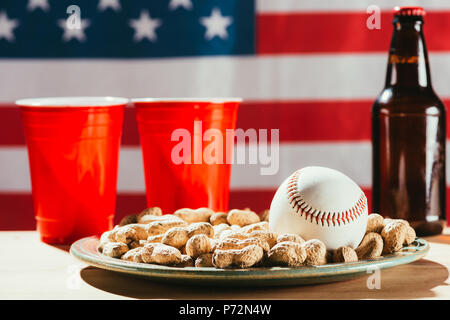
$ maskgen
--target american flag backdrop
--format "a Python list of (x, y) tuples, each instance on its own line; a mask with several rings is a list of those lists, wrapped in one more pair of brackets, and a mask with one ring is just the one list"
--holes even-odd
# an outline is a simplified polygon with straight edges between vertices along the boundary
[[(450, 0), (410, 1), (370, 0), (85, 0), (0, 0), (0, 230), (35, 229), (27, 155), (19, 110), (12, 103), (18, 98), (58, 96), (189, 97), (242, 97), (245, 101), (239, 109), (237, 128), (280, 129), (280, 168), (275, 176), (260, 176), (260, 165), (234, 165), (232, 173), (230, 207), (250, 207), (258, 211), (268, 208), (277, 186), (296, 169), (309, 165), (319, 165), (338, 169), (351, 177), (364, 189), (370, 201), (371, 176), (370, 111), (372, 103), (383, 87), (392, 27), (392, 8), (396, 5), (422, 5), (427, 12), (424, 29), (430, 60), (433, 86), (446, 105), (450, 107)], [(145, 208), (143, 167), (134, 110), (128, 107), (126, 111), (119, 169), (117, 208), (117, 218)], [(381, 29), (368, 30), (365, 23), (370, 15), (365, 11), (370, 4), (381, 7)], [(77, 4), (81, 13), (80, 29), (67, 29), (67, 7)]]

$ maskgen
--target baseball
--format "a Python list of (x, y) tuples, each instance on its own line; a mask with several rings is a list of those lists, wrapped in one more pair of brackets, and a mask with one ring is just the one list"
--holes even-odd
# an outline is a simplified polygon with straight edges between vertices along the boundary
[(333, 250), (343, 246), (350, 246), (355, 249), (360, 243), (365, 233), (368, 215), (367, 200), (363, 192), (355, 182), (339, 171), (325, 167), (309, 166), (298, 170), (286, 179), (278, 189), (271, 203), (269, 217), (269, 228), (276, 233), (289, 233), (298, 234), (306, 240), (317, 239), (322, 240), (328, 249)]

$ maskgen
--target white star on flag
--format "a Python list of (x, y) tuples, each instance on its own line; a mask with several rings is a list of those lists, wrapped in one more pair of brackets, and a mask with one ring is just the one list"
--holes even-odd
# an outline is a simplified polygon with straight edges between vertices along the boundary
[(180, 7), (182, 7), (187, 10), (189, 10), (192, 8), (192, 4), (191, 0), (171, 0), (169, 4), (169, 9), (171, 10), (175, 10)]
[(150, 16), (148, 11), (142, 10), (139, 19), (131, 19), (129, 24), (135, 31), (134, 37), (134, 41), (138, 42), (143, 40), (145, 38), (153, 42), (157, 40), (157, 35), (155, 30), (162, 25), (161, 19), (152, 19)]
[(39, 8), (44, 11), (48, 11), (50, 7), (49, 8), (48, 0), (29, 0), (28, 3), (27, 8), (29, 11), (33, 11)]
[(109, 8), (114, 9), (112, 10), (117, 11), (121, 10), (121, 6), (119, 0), (100, 0), (98, 5), (98, 9), (102, 11), (104, 11)]
[(85, 29), (90, 26), (90, 21), (87, 19), (81, 19), (79, 28), (69, 27), (66, 20), (65, 19), (61, 19), (57, 22), (59, 26), (64, 29), (63, 39), (66, 43), (67, 42), (74, 38), (83, 43), (86, 39), (85, 33)]
[(15, 37), (13, 31), (19, 24), (19, 22), (15, 19), (8, 19), (6, 12), (2, 11), (0, 11), (0, 41), (1, 39), (5, 39), (10, 42), (15, 41)]
[(200, 23), (206, 27), (205, 39), (210, 40), (216, 36), (221, 37), (219, 38), (225, 39), (228, 37), (228, 33), (226, 29), (233, 21), (232, 17), (222, 16), (221, 12), (219, 8), (213, 8), (212, 12), (210, 17), (204, 17), (200, 18)]

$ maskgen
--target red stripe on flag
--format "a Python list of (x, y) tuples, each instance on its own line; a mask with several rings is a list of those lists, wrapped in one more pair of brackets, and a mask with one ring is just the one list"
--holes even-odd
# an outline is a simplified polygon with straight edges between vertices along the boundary
[[(33, 204), (31, 194), (25, 193), (0, 193), (0, 230), (35, 230), (35, 223), (33, 211)], [(241, 208), (250, 207), (258, 213), (269, 207), (272, 198), (276, 190), (260, 190), (256, 191), (244, 190), (237, 190), (230, 193), (230, 208)], [(124, 215), (140, 212), (146, 207), (145, 194), (137, 193), (139, 194), (118, 194), (116, 204), (116, 210), (115, 223), (117, 224)]]
[[(370, 109), (373, 101), (304, 101), (298, 102), (244, 102), (239, 110), (237, 128), (248, 129), (279, 129), (280, 141), (320, 141), (365, 140), (370, 139)], [(21, 121), (20, 112), (17, 108), (3, 104), (0, 108), (0, 146), (24, 145), (25, 141), (23, 133), (23, 126)], [(139, 138), (135, 116), (135, 109), (127, 108), (125, 113), (122, 145), (129, 146), (139, 146)]]
[(303, 101), (281, 102), (247, 102), (240, 108), (238, 116), (237, 127), (246, 130), (251, 128), (260, 129), (279, 129), (280, 141), (288, 142), (311, 141), (349, 141), (369, 140), (371, 137), (371, 107), (374, 101)]
[[(280, 142), (303, 142), (344, 141), (358, 141), (371, 140), (371, 112), (372, 100), (353, 100), (345, 101), (337, 100), (335, 101), (276, 101), (254, 102), (250, 101), (243, 103), (239, 110), (237, 124), (237, 128), (246, 129), (279, 129)], [(0, 146), (16, 146), (25, 144), (20, 114), (17, 108), (6, 105), (0, 105)], [(134, 108), (127, 108), (125, 113), (122, 146), (139, 146), (139, 138)], [(450, 99), (443, 101), (450, 107)], [(450, 113), (447, 113), (449, 118), (447, 122), (450, 122)], [(450, 131), (447, 131), (447, 137), (450, 137)]]
[[(33, 210), (33, 205), (31, 193), (0, 193), (0, 218), (0, 230), (33, 230), (36, 228)], [(145, 194), (118, 194), (116, 202), (116, 212), (115, 223), (118, 223), (123, 216), (143, 210), (146, 206)]]
[[(387, 54), (392, 34), (392, 12), (381, 12), (380, 29), (367, 29), (366, 22), (370, 15), (364, 12), (329, 12), (313, 13), (260, 13), (257, 18), (257, 54), (283, 54), (306, 53), (334, 53), (383, 52)], [(424, 30), (428, 51), (450, 51), (450, 11), (434, 11), (426, 13)]]
[[(12, 104), (0, 104), (0, 147), (3, 146), (25, 145), (25, 139), (23, 131), (23, 126), (21, 118), (20, 109)], [(132, 108), (126, 108), (124, 119), (124, 130), (122, 140), (122, 145), (139, 145), (139, 138), (135, 115), (135, 110)]]
[[(18, 194), (0, 193), (0, 218), (0, 230), (35, 230), (35, 223), (33, 214), (31, 194)], [(248, 207), (259, 213), (264, 210), (269, 208), (273, 196), (276, 190), (232, 190), (230, 194), (230, 201), (229, 208), (244, 208)], [(146, 207), (145, 196), (142, 194), (118, 194), (117, 199), (115, 223), (117, 224), (124, 215), (138, 212)], [(363, 188), (368, 200), (369, 212), (371, 207), (371, 188)], [(447, 187), (447, 213), (447, 217), (449, 217), (450, 209), (450, 187)], [(450, 219), (447, 218), (449, 226)]]
[(25, 141), (22, 122), (21, 123), (20, 111), (18, 108), (12, 105), (0, 105), (0, 146), (13, 145), (24, 145)]

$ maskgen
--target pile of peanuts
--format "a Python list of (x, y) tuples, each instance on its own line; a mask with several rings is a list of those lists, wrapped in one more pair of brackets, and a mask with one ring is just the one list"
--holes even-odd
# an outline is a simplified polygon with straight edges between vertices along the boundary
[(322, 241), (315, 239), (306, 241), (297, 234), (279, 234), (269, 231), (268, 218), (268, 209), (259, 215), (249, 209), (234, 209), (228, 212), (215, 212), (208, 208), (191, 209), (187, 208), (177, 210), (172, 214), (163, 215), (160, 207), (146, 208), (139, 214), (126, 216), (113, 230), (105, 232), (100, 238), (99, 251), (106, 256), (134, 262), (181, 267), (241, 268), (282, 266), (293, 267), (319, 265), (335, 262), (353, 262), (363, 259), (372, 259), (382, 255), (397, 252), (414, 241), (416, 233), (405, 220), (385, 219), (376, 213), (369, 215), (366, 234), (358, 248), (342, 247), (329, 252)]

